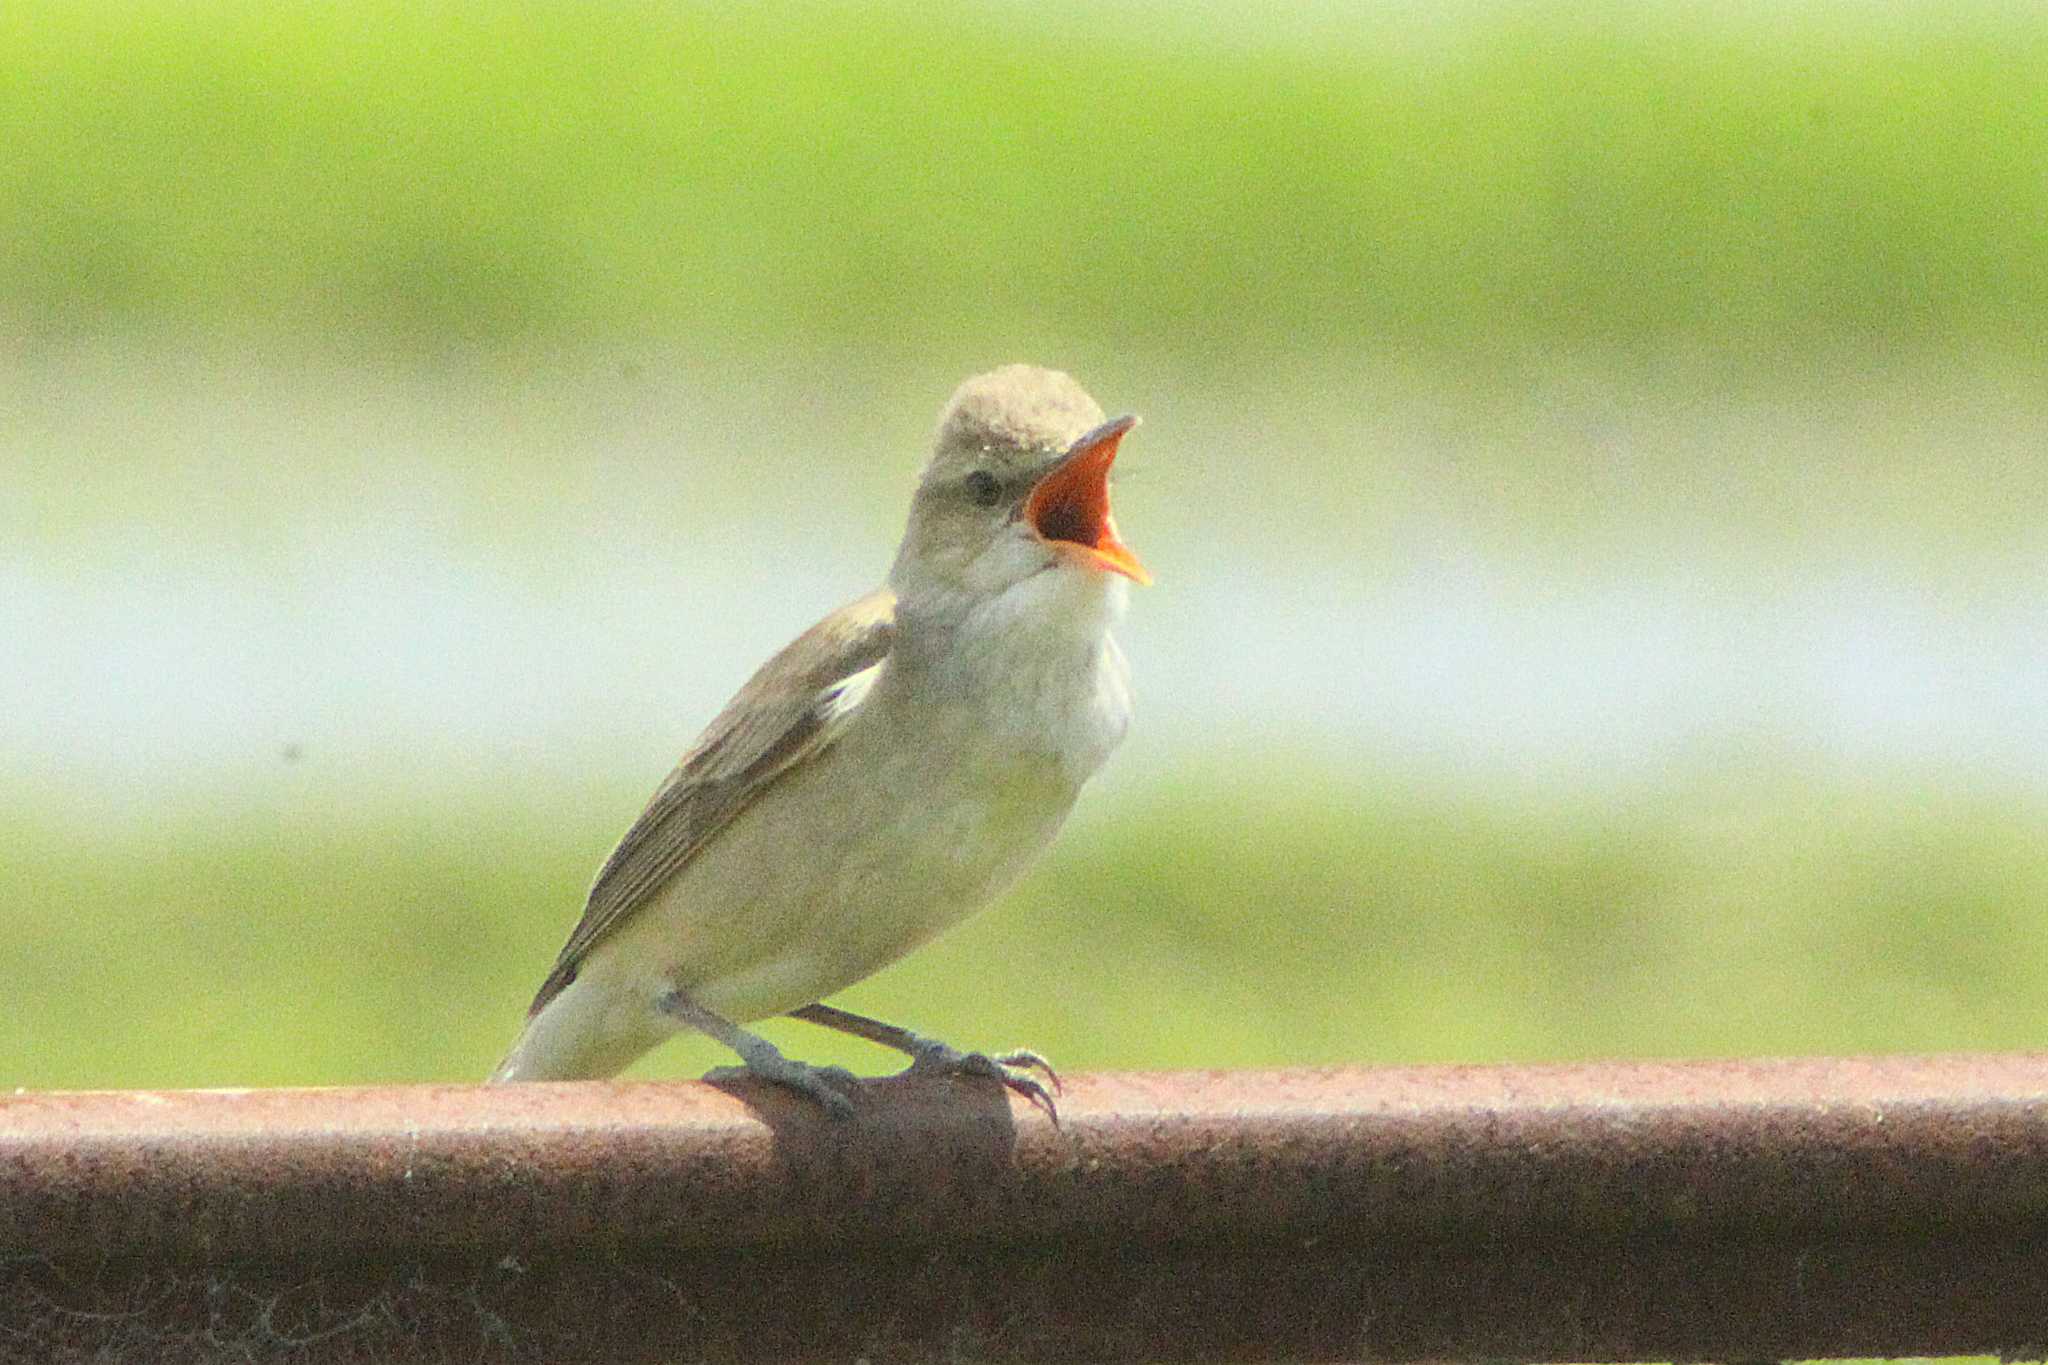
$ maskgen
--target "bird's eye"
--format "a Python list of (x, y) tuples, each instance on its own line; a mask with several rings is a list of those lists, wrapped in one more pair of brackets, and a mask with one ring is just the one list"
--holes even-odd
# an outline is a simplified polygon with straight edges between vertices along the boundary
[(1001, 489), (998, 480), (986, 470), (974, 470), (965, 477), (965, 489), (977, 505), (984, 507), (994, 507), (1000, 499)]

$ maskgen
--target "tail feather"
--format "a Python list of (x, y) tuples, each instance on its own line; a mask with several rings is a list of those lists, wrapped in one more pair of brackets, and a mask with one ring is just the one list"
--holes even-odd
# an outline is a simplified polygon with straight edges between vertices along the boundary
[(508, 1054), (491, 1075), (488, 1083), (610, 1078), (620, 1072), (673, 1031), (647, 1000), (620, 999), (583, 976), (555, 995), (529, 1019)]

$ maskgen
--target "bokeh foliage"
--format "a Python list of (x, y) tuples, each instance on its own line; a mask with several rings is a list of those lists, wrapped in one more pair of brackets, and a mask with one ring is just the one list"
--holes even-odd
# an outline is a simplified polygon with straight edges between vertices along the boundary
[(2048, 19), (2030, 6), (1758, 6), (1751, 12), (1603, 3), (1355, 13), (1314, 34), (1269, 36), (1255, 16), (1139, 8), (1106, 17), (1063, 6), (400, 4), (382, 0), (105, 4), (18, 0), (0, 11), (0, 313), (59, 331), (137, 320), (402, 336), (424, 344), (525, 334), (683, 333), (765, 345), (1097, 337), (1225, 364), (1253, 349), (1360, 345), (1637, 345), (1645, 336), (1684, 335), (1766, 365), (1802, 348), (1936, 341), (2032, 347), (2048, 318)]
[[(1071, 1068), (1445, 1061), (2026, 1047), (2039, 1043), (2033, 1000), (2048, 969), (2037, 909), (2048, 897), (2040, 804), (1722, 774), (1685, 782), (1654, 801), (1533, 806), (1283, 771), (1218, 773), (1086, 820), (1008, 901), (840, 999), (981, 1046), (1032, 1044)], [(0, 895), (13, 912), (7, 1082), (37, 1086), (216, 1085), (467, 1078), (494, 1063), (562, 932), (607, 831), (537, 823), (528, 811), (479, 807), (316, 823), (278, 812), (223, 831), (193, 819), (109, 843), (14, 827)], [(884, 1070), (890, 1055), (794, 1023), (766, 1029), (806, 1056)], [(659, 1050), (635, 1074), (681, 1076), (729, 1060), (700, 1039)]]

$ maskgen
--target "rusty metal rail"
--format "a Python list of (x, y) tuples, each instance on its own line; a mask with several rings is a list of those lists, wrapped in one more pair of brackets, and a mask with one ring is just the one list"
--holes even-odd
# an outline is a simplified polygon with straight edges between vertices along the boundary
[(1107, 1075), (1070, 1083), (1059, 1127), (979, 1083), (904, 1078), (867, 1086), (855, 1119), (836, 1122), (745, 1084), (601, 1084), (228, 1092), (121, 1092), (0, 1096), (0, 1360), (763, 1360), (1738, 1359), (1997, 1352), (2039, 1358), (2048, 1339), (2048, 1055), (1766, 1062)]

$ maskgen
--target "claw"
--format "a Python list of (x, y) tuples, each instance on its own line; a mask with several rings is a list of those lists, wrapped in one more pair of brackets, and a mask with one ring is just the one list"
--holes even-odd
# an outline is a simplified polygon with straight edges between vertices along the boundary
[(1043, 1110), (1057, 1127), (1059, 1121), (1057, 1108), (1051, 1093), (1027, 1071), (1012, 1069), (1034, 1067), (1044, 1071), (1058, 1088), (1058, 1076), (1042, 1057), (1027, 1051), (1011, 1052), (995, 1058), (983, 1053), (963, 1053), (947, 1045), (930, 1041), (914, 1055), (910, 1072), (936, 1072), (994, 1080), (1023, 1097), (1034, 1106)]
[(998, 1071), (1003, 1084), (1013, 1091), (1021, 1095), (1035, 1107), (1043, 1111), (1055, 1127), (1059, 1127), (1059, 1114), (1052, 1094), (1047, 1091), (1046, 1087), (1027, 1074), (1017, 1074), (999, 1066)]
[(1054, 1094), (1064, 1094), (1064, 1088), (1058, 1073), (1042, 1055), (1028, 1049), (1018, 1049), (997, 1056), (992, 1059), (1004, 1068), (1019, 1068), (1041, 1071), (1049, 1081)]
[[(858, 1037), (901, 1052), (912, 1059), (907, 1072), (961, 1074), (996, 1080), (1044, 1110), (1057, 1126), (1058, 1116), (1052, 1093), (1064, 1093), (1059, 1075), (1045, 1058), (1029, 1049), (1019, 1049), (993, 1057), (980, 1053), (966, 1053), (902, 1027), (854, 1014), (819, 1002), (791, 1012), (792, 1016)], [(1041, 1071), (1052, 1086), (1052, 1092), (1027, 1073), (1032, 1070)]]

